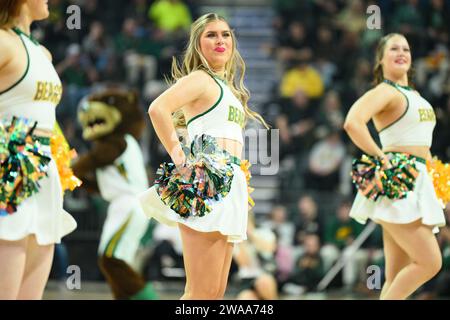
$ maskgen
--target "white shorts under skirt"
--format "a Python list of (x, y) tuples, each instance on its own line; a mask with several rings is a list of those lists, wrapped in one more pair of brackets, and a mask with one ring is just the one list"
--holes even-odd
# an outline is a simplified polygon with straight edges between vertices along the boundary
[(237, 243), (247, 239), (248, 201), (248, 195), (246, 179), (244, 173), (238, 165), (232, 164), (234, 170), (234, 174), (230, 191), (222, 200), (213, 204), (211, 212), (202, 217), (192, 216), (187, 218), (183, 218), (169, 207), (163, 203), (156, 190), (155, 186), (153, 186), (139, 196), (140, 203), (146, 215), (154, 218), (161, 223), (171, 226), (175, 226), (179, 223), (183, 224), (197, 231), (204, 232), (212, 232), (217, 231), (224, 235), (228, 236), (228, 242)]
[(402, 224), (406, 224), (421, 219), (423, 224), (433, 227), (433, 232), (436, 233), (440, 230), (437, 228), (445, 226), (445, 218), (443, 209), (436, 195), (432, 181), (428, 174), (426, 165), (416, 161), (416, 165), (419, 172), (414, 190), (408, 193), (406, 198), (402, 199), (392, 200), (385, 197), (379, 197), (377, 201), (369, 200), (359, 192), (356, 197), (350, 212), (351, 217), (360, 223), (365, 224), (368, 218), (376, 221), (384, 221), (389, 223)]
[(46, 245), (56, 243), (60, 243), (62, 237), (72, 232), (77, 226), (76, 222), (71, 215), (63, 209), (63, 195), (57, 167), (55, 161), (51, 160), (49, 164), (48, 172), (48, 176), (39, 180), (40, 188), (38, 192), (25, 200), (17, 207), (17, 211), (11, 215), (5, 216), (0, 216), (0, 240), (16, 241), (24, 238), (29, 235), (34, 234), (39, 245)]

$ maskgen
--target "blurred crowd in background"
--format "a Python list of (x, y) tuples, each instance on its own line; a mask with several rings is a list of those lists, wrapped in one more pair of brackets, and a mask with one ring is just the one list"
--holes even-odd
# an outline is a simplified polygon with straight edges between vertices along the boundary
[[(273, 127), (280, 130), (280, 151), (279, 192), (268, 214), (250, 213), (255, 216), (249, 228), (249, 241), (239, 246), (236, 250), (231, 276), (244, 298), (274, 298), (285, 293), (296, 296), (317, 290), (317, 285), (341, 255), (347, 262), (328, 287), (371, 295), (366, 285), (368, 265), (383, 267), (382, 238), (380, 228), (376, 229), (354, 255), (347, 249), (365, 227), (348, 218), (354, 192), (349, 175), (352, 158), (360, 154), (342, 130), (343, 121), (351, 105), (372, 86), (372, 65), (377, 41), (390, 31), (405, 34), (411, 48), (415, 73), (414, 86), (434, 107), (437, 118), (431, 153), (447, 163), (450, 159), (450, 0), (367, 1), (363, 0), (273, 0), (270, 4), (274, 14), (271, 27), (276, 36), (272, 43), (261, 43), (260, 49), (272, 57), (278, 71), (278, 80), (273, 86), (268, 99), (256, 107)], [(139, 89), (144, 117), (151, 101), (166, 88), (165, 76), (169, 76), (172, 57), (180, 54), (185, 46), (190, 24), (202, 13), (200, 1), (188, 0), (70, 0), (49, 0), (51, 13), (49, 19), (38, 24), (33, 33), (52, 53), (55, 66), (63, 82), (64, 96), (57, 110), (57, 117), (72, 147), (82, 154), (89, 146), (81, 137), (81, 129), (75, 120), (80, 99), (91, 92), (112, 84)], [(61, 267), (69, 261), (77, 264), (91, 252), (92, 263), (86, 262), (87, 278), (100, 281), (101, 276), (95, 265), (95, 249), (107, 205), (99, 197), (80, 189), (66, 196), (65, 207), (78, 219), (79, 229), (67, 238), (65, 247), (59, 247), (59, 257), (55, 262), (53, 277), (65, 277)], [(174, 281), (182, 276), (181, 246), (176, 232), (159, 225), (153, 224), (142, 244), (143, 248), (137, 267), (143, 268), (149, 280)], [(450, 295), (450, 229), (447, 225), (438, 235), (444, 257), (444, 266), (439, 275), (417, 294), (417, 298), (444, 297)], [(153, 179), (155, 170), (167, 157), (148, 120), (148, 129), (141, 143), (148, 166), (149, 182)], [(82, 16), (81, 30), (69, 30), (66, 25), (66, 8), (72, 4), (80, 5)], [(371, 4), (377, 4), (382, 14), (382, 30), (368, 30), (366, 8)], [(446, 207), (446, 214), (450, 223), (450, 208)]]

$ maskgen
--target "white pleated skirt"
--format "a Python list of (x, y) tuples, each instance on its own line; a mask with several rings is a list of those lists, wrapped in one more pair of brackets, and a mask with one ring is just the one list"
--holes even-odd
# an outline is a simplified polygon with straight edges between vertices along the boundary
[[(48, 176), (39, 180), (40, 188), (37, 193), (23, 201), (17, 208), (16, 212), (7, 216), (0, 216), (0, 240), (16, 241), (24, 238), (29, 235), (34, 234), (39, 245), (47, 245), (61, 242), (61, 238), (70, 233), (76, 229), (77, 224), (73, 217), (63, 209), (63, 195), (57, 167), (55, 161), (51, 160), (49, 164), (48, 172)], [(49, 150), (49, 147), (45, 146)]]
[(361, 192), (358, 192), (350, 212), (351, 217), (360, 223), (365, 224), (369, 218), (375, 221), (384, 221), (389, 223), (402, 224), (407, 224), (415, 221), (421, 219), (422, 223), (432, 227), (435, 234), (439, 231), (438, 227), (443, 227), (446, 223), (443, 208), (436, 195), (432, 181), (427, 171), (426, 165), (416, 161), (416, 166), (419, 172), (416, 182), (414, 190), (409, 192), (406, 198), (402, 199), (392, 200), (385, 197), (380, 197), (375, 201), (367, 199)]
[(144, 213), (149, 217), (154, 218), (161, 223), (171, 226), (176, 226), (180, 223), (200, 232), (212, 232), (217, 231), (228, 237), (228, 242), (238, 243), (247, 239), (248, 203), (248, 195), (246, 178), (244, 173), (238, 165), (232, 163), (234, 174), (230, 191), (222, 200), (213, 204), (211, 212), (202, 217), (194, 216), (183, 218), (163, 202), (158, 194), (155, 185), (138, 196)]

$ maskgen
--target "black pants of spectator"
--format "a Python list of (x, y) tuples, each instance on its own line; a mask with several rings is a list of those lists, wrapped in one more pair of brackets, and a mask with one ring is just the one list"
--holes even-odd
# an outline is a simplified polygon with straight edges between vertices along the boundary
[[(154, 250), (147, 263), (145, 268), (146, 272), (146, 276), (148, 280), (159, 280), (164, 279), (164, 276), (161, 270), (165, 267), (178, 267), (183, 268), (183, 258), (175, 250), (170, 242), (166, 240), (163, 240), (155, 246)], [(165, 261), (170, 261), (172, 265), (164, 265), (168, 262)]]

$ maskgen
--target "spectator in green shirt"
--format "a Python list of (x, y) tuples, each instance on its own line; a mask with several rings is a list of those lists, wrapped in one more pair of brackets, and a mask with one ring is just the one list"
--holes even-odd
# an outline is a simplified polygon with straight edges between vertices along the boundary
[(153, 23), (154, 23), (156, 27), (170, 34), (181, 30), (184, 32), (188, 31), (189, 28), (192, 22), (192, 18), (188, 6), (180, 0), (158, 0), (149, 7), (148, 16)]
[(115, 38), (115, 43), (116, 53), (123, 58), (127, 82), (130, 86), (135, 86), (138, 84), (140, 77), (142, 71), (143, 73), (145, 82), (153, 80), (156, 76), (158, 65), (158, 57), (160, 54), (160, 50), (159, 46), (152, 42), (150, 37), (139, 31), (137, 21), (132, 18), (127, 18), (124, 22), (120, 33)]

